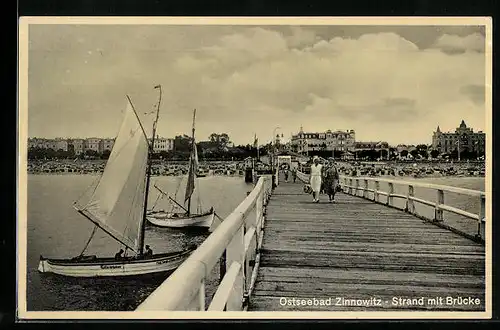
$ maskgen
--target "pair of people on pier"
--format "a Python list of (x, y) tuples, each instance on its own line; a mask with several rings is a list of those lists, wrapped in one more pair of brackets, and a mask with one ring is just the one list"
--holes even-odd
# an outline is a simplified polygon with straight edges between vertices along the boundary
[(331, 157), (325, 167), (321, 164), (319, 159), (316, 155), (313, 160), (313, 164), (311, 167), (310, 179), (310, 183), (313, 193), (313, 202), (319, 203), (319, 196), (322, 190), (329, 196), (329, 202), (333, 204), (339, 181), (339, 176), (338, 171), (335, 165), (333, 157), (332, 159)]
[(292, 179), (294, 184), (296, 182), (297, 174), (297, 168), (295, 167), (293, 167), (291, 171)]

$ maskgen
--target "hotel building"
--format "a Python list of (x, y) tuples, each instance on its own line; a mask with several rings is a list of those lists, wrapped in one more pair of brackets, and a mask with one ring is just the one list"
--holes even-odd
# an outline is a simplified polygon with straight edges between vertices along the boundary
[(432, 137), (432, 148), (442, 153), (450, 153), (460, 148), (460, 152), (467, 151), (472, 152), (476, 152), (479, 154), (484, 154), (485, 150), (485, 133), (481, 131), (475, 133), (472, 128), (468, 127), (462, 119), (460, 126), (455, 129), (455, 132), (442, 132), (438, 126)]
[(355, 130), (349, 130), (343, 131), (339, 130), (335, 131), (328, 130), (325, 132), (304, 132), (301, 126), (299, 133), (292, 136), (290, 145), (293, 150), (299, 153), (305, 154), (310, 151), (343, 151), (341, 152), (350, 151), (354, 151), (355, 147)]
[[(174, 139), (161, 137), (157, 136), (154, 141), (153, 150), (153, 152), (158, 153), (162, 151), (167, 151), (165, 152), (172, 151), (174, 148)], [(151, 138), (149, 141), (151, 142)]]

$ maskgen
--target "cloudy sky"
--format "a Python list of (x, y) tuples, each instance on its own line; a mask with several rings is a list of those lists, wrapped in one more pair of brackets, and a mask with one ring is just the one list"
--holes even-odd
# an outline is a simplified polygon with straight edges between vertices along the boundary
[[(236, 144), (251, 143), (256, 132), (261, 143), (269, 141), (275, 126), (287, 139), (302, 125), (305, 131), (343, 130), (354, 129), (358, 141), (387, 141), (392, 144), (403, 143), (430, 143), (433, 130), (439, 125), (443, 131), (454, 130), (462, 119), (476, 130), (485, 130), (485, 32), (483, 27), (468, 26), (246, 26), (114, 25), (31, 25), (29, 31), (29, 137), (114, 137), (119, 128), (128, 93), (139, 113), (151, 112), (158, 98), (155, 84), (162, 84), (164, 90), (158, 134), (168, 137), (190, 132), (193, 108), (197, 108), (197, 140), (204, 140), (213, 132), (226, 132)], [(152, 115), (142, 116), (146, 127), (150, 127)]]

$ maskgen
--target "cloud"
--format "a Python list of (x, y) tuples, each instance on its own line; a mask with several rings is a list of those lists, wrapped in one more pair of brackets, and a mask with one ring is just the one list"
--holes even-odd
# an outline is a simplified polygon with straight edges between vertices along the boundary
[[(383, 139), (396, 143), (414, 143), (429, 139), (438, 122), (444, 130), (445, 122), (453, 129), (463, 119), (484, 130), (484, 106), (479, 101), (485, 77), (485, 58), (479, 47), (480, 34), (453, 38), (448, 35), (430, 37), (432, 31), (428, 29), (426, 39), (437, 40), (432, 47), (420, 47), (416, 41), (387, 30), (370, 34), (368, 30), (355, 36), (334, 33), (325, 38), (328, 31), (306, 27), (208, 27), (124, 27), (94, 28), (74, 27), (64, 30), (60, 27), (52, 43), (45, 40), (55, 32), (41, 29), (34, 34), (30, 59), (30, 135), (41, 135), (44, 131), (59, 135), (83, 134), (90, 129), (93, 135), (112, 135), (110, 127), (115, 127), (126, 93), (131, 94), (138, 108), (150, 109), (158, 99), (151, 87), (160, 82), (165, 90), (159, 129), (162, 135), (172, 136), (189, 130), (193, 107), (198, 109), (197, 134), (203, 138), (214, 131), (225, 131), (237, 142), (244, 143), (254, 135), (269, 136), (278, 123), (285, 134), (295, 132), (302, 124), (306, 130), (341, 129), (356, 129), (357, 139), (378, 140)], [(441, 50), (452, 47), (468, 50), (451, 56)], [(406, 35), (418, 35), (416, 26), (412, 31), (406, 29)], [(89, 123), (87, 129), (74, 123)]]
[(485, 86), (483, 85), (465, 85), (467, 86), (462, 86), (460, 89), (460, 93), (468, 97), (477, 105), (484, 105), (485, 101)]
[(302, 48), (308, 46), (312, 44), (319, 38), (316, 33), (313, 29), (304, 28), (299, 26), (291, 26), (289, 27), (291, 34), (285, 38), (288, 46), (291, 48)]
[(472, 51), (484, 53), (485, 49), (485, 40), (484, 36), (479, 33), (475, 33), (470, 35), (464, 36), (445, 34), (439, 37), (436, 41), (433, 47), (444, 51), (450, 53), (462, 53), (468, 51)]
[(341, 104), (337, 104), (330, 99), (321, 98), (314, 96), (314, 102), (306, 110), (313, 116), (317, 111), (326, 115), (330, 114), (333, 118), (341, 118), (345, 120), (360, 122), (371, 122), (389, 124), (395, 123), (408, 122), (418, 116), (422, 116), (424, 114), (418, 111), (415, 100), (406, 98), (387, 98), (371, 103), (354, 102)]

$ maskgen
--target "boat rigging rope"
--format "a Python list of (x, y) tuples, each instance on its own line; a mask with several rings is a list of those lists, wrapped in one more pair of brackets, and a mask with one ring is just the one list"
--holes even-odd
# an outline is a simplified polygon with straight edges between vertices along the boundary
[[(77, 205), (76, 204), (80, 202), (83, 197), (93, 188), (92, 195), (95, 193), (96, 189), (97, 189), (98, 183), (102, 177), (102, 172), (100, 176), (99, 174), (92, 182), (76, 200), (74, 203), (79, 209), (81, 208)], [(88, 201), (85, 202), (88, 203)]]
[(220, 217), (217, 213), (214, 212), (214, 214), (221, 222), (225, 220), (224, 219)]
[(84, 256), (83, 255), (91, 241), (98, 227), (99, 226), (95, 225), (89, 238), (86, 244), (85, 245), (84, 249), (81, 251), (80, 256)]
[(159, 194), (155, 202), (151, 208), (151, 210), (154, 210), (158, 202), (163, 196), (163, 194)]
[(199, 186), (200, 185), (196, 185), (198, 186), (197, 203), (198, 201), (198, 212), (201, 213), (202, 211), (202, 205), (200, 197), (201, 193)]
[[(174, 199), (177, 200), (177, 195), (181, 185), (183, 177), (181, 177), (183, 176), (179, 177), (178, 184), (175, 192)], [(171, 203), (172, 205), (171, 212), (173, 212), (176, 206), (174, 205), (176, 204)]]
[(181, 185), (183, 178), (183, 176), (179, 177), (178, 183), (175, 193), (175, 199), (177, 199), (177, 195)]
[(203, 208), (202, 207), (201, 199), (200, 198), (200, 193), (197, 194), (198, 206), (198, 212), (201, 213)]
[(217, 227), (218, 226), (225, 220), (221, 217), (214, 211), (213, 213), (215, 217), (219, 219), (220, 223), (214, 227), (212, 226), (214, 225), (211, 226), (210, 231), (212, 231), (216, 229)]

